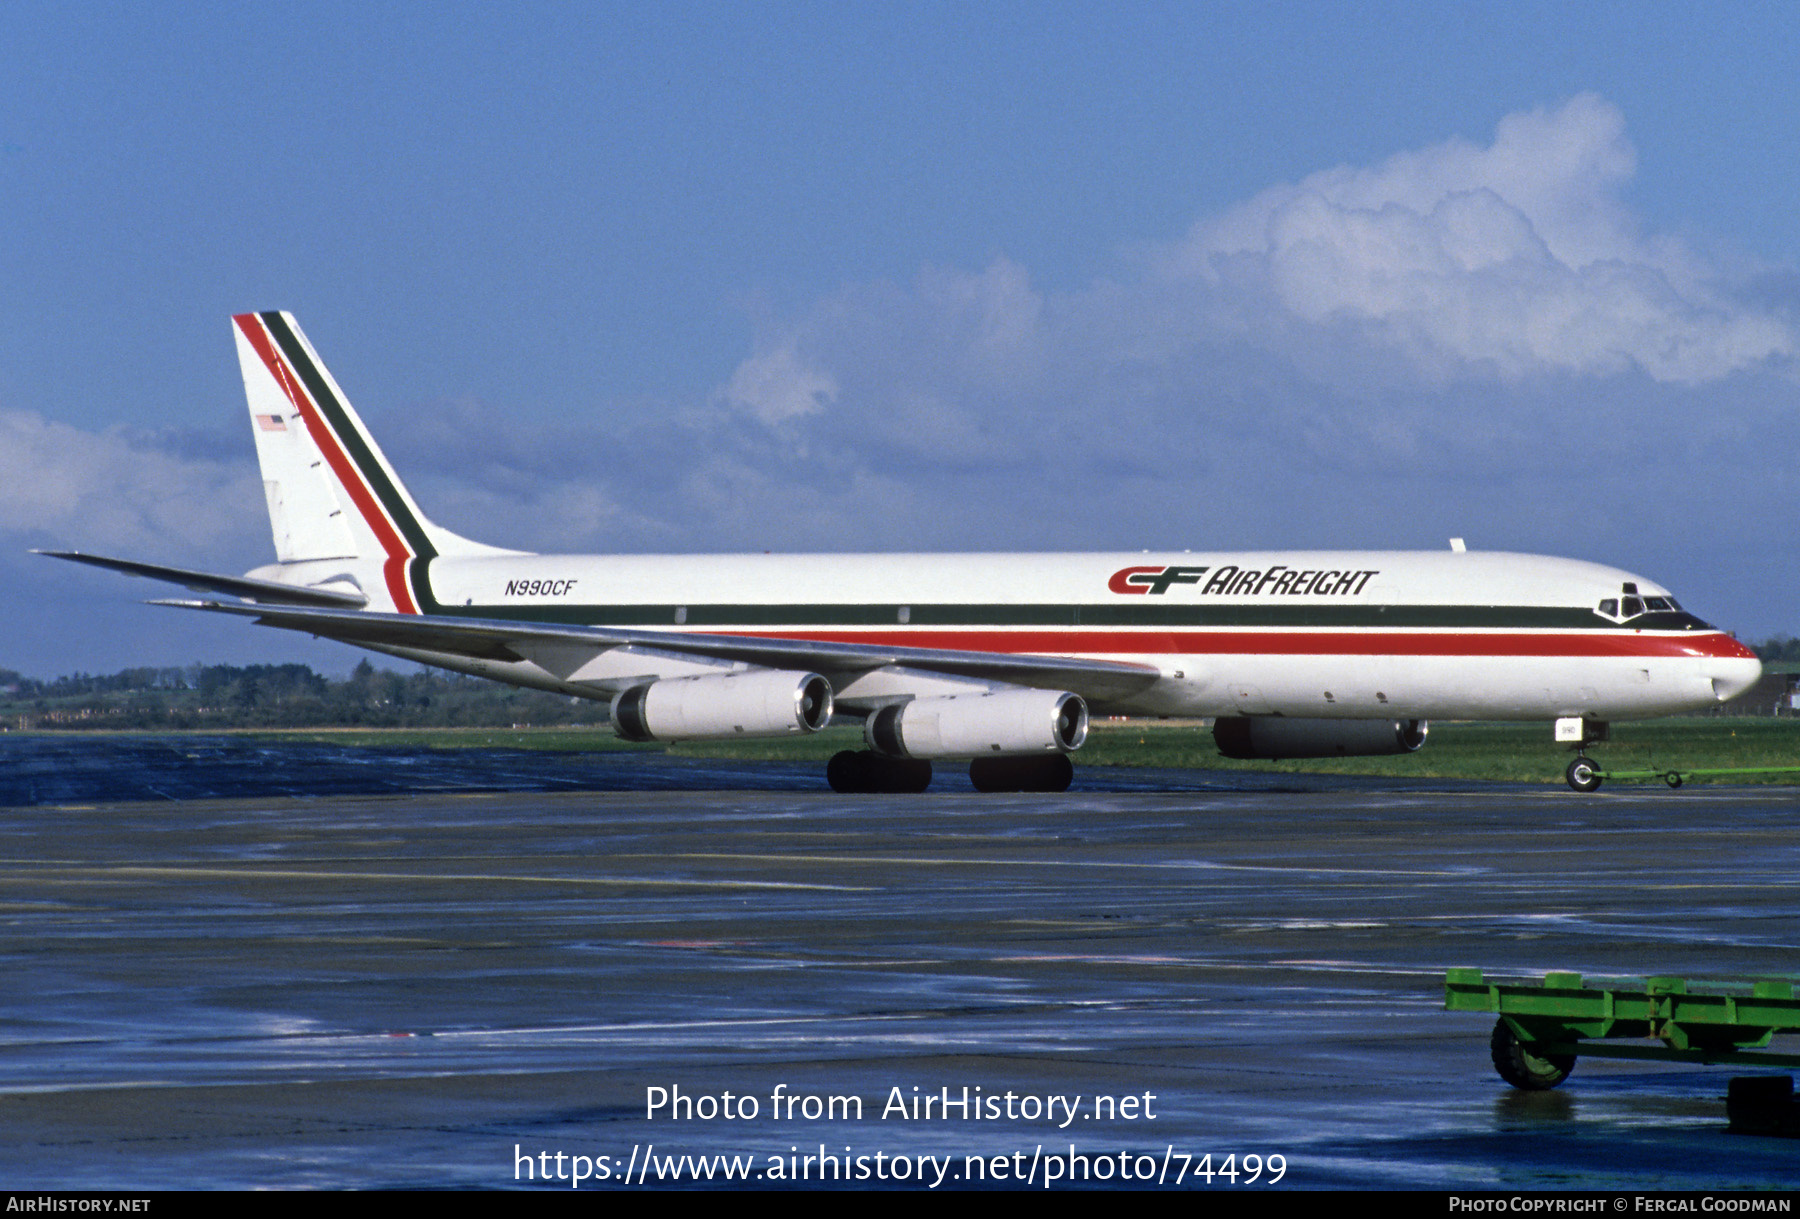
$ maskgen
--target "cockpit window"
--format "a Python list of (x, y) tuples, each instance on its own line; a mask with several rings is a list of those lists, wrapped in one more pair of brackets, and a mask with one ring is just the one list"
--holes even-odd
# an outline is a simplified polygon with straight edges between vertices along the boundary
[(1681, 613), (1681, 608), (1675, 598), (1664, 596), (1637, 596), (1633, 586), (1626, 586), (1625, 595), (1618, 598), (1607, 598), (1598, 602), (1595, 612), (1614, 621), (1628, 621), (1647, 613)]

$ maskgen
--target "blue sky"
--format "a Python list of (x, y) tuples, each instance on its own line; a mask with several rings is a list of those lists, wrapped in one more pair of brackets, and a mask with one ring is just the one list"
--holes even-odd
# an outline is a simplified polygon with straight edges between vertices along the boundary
[(449, 527), (502, 545), (583, 550), (1035, 549), (1246, 546), (1436, 547), (1458, 534), (1475, 546), (1600, 558), (1664, 581), (1698, 611), (1751, 637), (1799, 631), (1793, 593), (1800, 224), (1793, 207), (1800, 17), (1790, 5), (1503, 4), (455, 6), (6, 5), (0, 22), (0, 615), (0, 665), (35, 675), (203, 660), (301, 659), (342, 671), (351, 651), (136, 605), (156, 588), (24, 555), (27, 546), (67, 546), (236, 572), (271, 558), (226, 317), (244, 309), (292, 309), (426, 507)]

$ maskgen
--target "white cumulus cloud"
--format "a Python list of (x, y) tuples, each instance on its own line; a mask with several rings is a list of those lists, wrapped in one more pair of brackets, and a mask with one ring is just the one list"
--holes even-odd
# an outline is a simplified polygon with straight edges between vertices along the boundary
[(1176, 239), (1137, 252), (1091, 284), (1053, 292), (1034, 285), (1029, 269), (1001, 256), (981, 268), (925, 267), (909, 283), (852, 283), (765, 329), (759, 347), (721, 392), (739, 426), (700, 426), (688, 434), (685, 492), (673, 502), (648, 485), (621, 500), (714, 534), (746, 519), (767, 526), (775, 548), (938, 547), (1436, 546), (1455, 534), (1483, 547), (1582, 553), (1680, 583), (1684, 571), (1716, 571), (1728, 538), (1787, 536), (1800, 415), (1794, 275), (1652, 230), (1625, 200), (1639, 162), (1617, 107), (1586, 95), (1503, 118), (1489, 140), (1452, 139), (1364, 165), (1326, 169), (1199, 218)]
[(190, 556), (210, 550), (247, 551), (258, 541), (265, 555), (273, 552), (255, 459), (239, 464), (183, 457), (154, 440), (131, 437), (117, 430), (89, 432), (24, 411), (0, 411), (0, 532), (24, 534), (50, 545), (147, 557)]
[(1618, 195), (1637, 167), (1619, 110), (1590, 93), (1556, 108), (1508, 116), (1486, 147), (1459, 140), (1393, 156), (1375, 167), (1338, 167), (1266, 191), (1218, 216), (1204, 218), (1161, 260), (1161, 273), (1256, 299), (1312, 327), (1342, 326), (1411, 356), (1422, 368), (1441, 372), (1447, 364), (1485, 366), (1507, 377), (1551, 371), (1601, 375), (1636, 368), (1663, 382), (1700, 383), (1763, 364), (1790, 364), (1800, 344), (1790, 321), (1737, 300), (1725, 273), (1671, 237), (1646, 237)]
[(831, 376), (805, 363), (791, 343), (752, 356), (740, 364), (724, 391), (724, 397), (731, 404), (767, 424), (777, 424), (822, 410), (837, 396), (837, 384)]

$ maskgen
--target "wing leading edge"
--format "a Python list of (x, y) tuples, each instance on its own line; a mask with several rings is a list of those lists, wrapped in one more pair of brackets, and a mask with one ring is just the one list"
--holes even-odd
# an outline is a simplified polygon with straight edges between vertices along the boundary
[(513, 663), (537, 661), (550, 648), (594, 657), (618, 648), (643, 649), (706, 660), (773, 669), (809, 668), (819, 671), (839, 684), (856, 675), (895, 666), (948, 677), (1039, 689), (1069, 690), (1095, 701), (1109, 701), (1142, 692), (1157, 681), (1161, 673), (1151, 665), (1081, 658), (856, 645), (804, 640), (512, 622), (290, 606), (194, 601), (160, 600), (156, 604), (250, 618), (258, 624), (304, 632), (355, 646), (425, 652), (482, 661)]

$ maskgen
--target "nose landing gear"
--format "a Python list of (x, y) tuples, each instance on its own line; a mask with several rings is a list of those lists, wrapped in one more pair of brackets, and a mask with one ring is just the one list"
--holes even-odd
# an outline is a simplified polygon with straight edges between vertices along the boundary
[(1610, 726), (1608, 722), (1577, 716), (1557, 718), (1555, 725), (1555, 738), (1558, 743), (1566, 743), (1574, 749), (1577, 755), (1566, 769), (1565, 778), (1571, 788), (1579, 793), (1590, 793), (1600, 788), (1604, 773), (1598, 764), (1586, 754), (1589, 746), (1610, 740)]
[(1577, 792), (1588, 793), (1595, 791), (1601, 786), (1602, 778), (1598, 765), (1591, 759), (1585, 756), (1577, 756), (1568, 766), (1565, 776), (1570, 787)]

